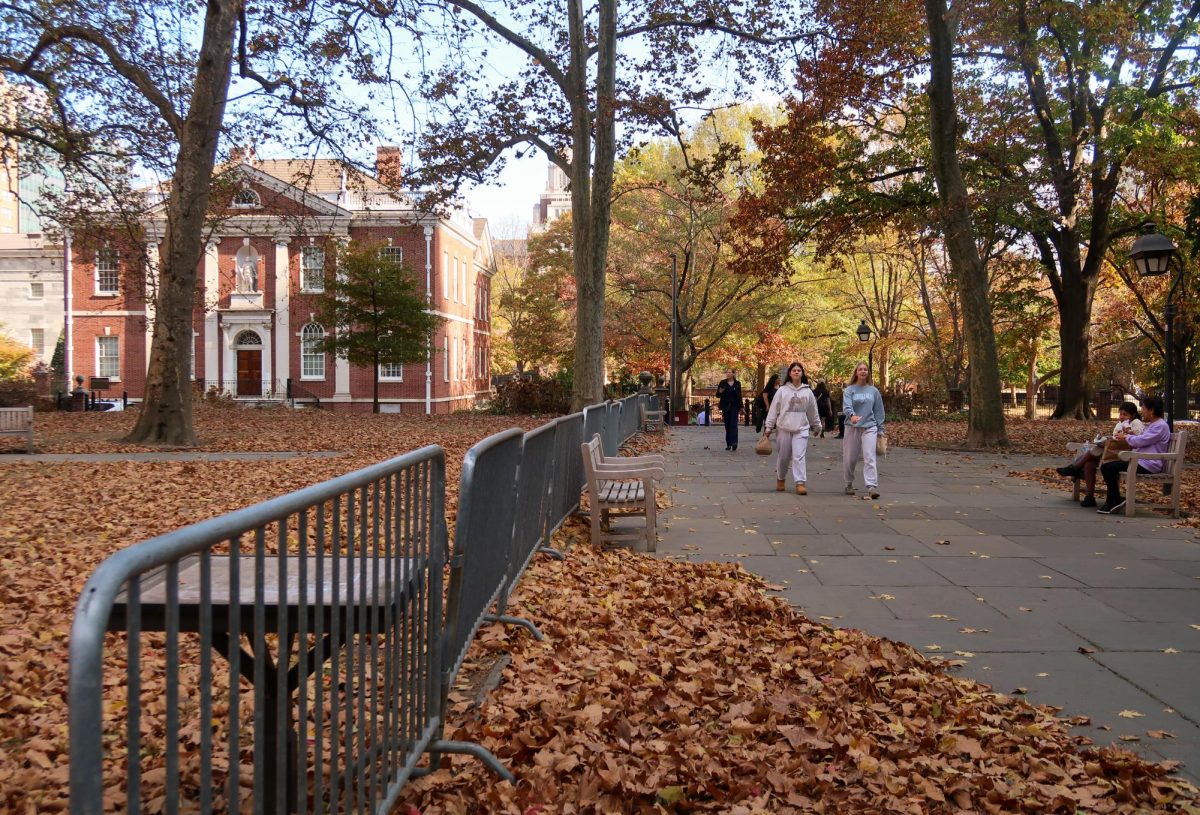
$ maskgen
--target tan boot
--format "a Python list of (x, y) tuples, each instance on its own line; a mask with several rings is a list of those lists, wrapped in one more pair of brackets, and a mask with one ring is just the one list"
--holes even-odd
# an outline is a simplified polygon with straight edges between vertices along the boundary
[(781, 491), (781, 492), (785, 490), (785, 481), (782, 479), (777, 479), (776, 484), (776, 491)]
[(807, 495), (806, 485), (802, 483), (797, 483), (795, 489), (796, 495)]

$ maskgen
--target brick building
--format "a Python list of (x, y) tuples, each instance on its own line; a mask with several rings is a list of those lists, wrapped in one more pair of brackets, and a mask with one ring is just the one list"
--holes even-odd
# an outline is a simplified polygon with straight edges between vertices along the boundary
[[(315, 300), (336, 270), (337, 245), (350, 239), (387, 243), (383, 250), (414, 271), (420, 289), (427, 291), (431, 310), (445, 319), (433, 338), (429, 362), (380, 366), (380, 399), (382, 412), (439, 413), (470, 407), (489, 392), (490, 290), (494, 261), (487, 221), (458, 213), (445, 217), (417, 212), (408, 198), (382, 182), (399, 170), (399, 148), (378, 148), (375, 176), (349, 173), (332, 160), (251, 160), (237, 166), (230, 206), (218, 220), (198, 270), (199, 289), (193, 320), (193, 378), (206, 392), (214, 389), (239, 400), (283, 399), (290, 390), (301, 401), (315, 397), (334, 410), (371, 410), (373, 372), (316, 350), (313, 342), (334, 328), (315, 322)], [(153, 307), (147, 308), (147, 276), (135, 270), (154, 267), (166, 220), (151, 215), (146, 225), (150, 239), (146, 247), (120, 247), (99, 236), (74, 236), (67, 274), (71, 282), (71, 367), (76, 374), (109, 378), (112, 390), (142, 398), (152, 329)]]

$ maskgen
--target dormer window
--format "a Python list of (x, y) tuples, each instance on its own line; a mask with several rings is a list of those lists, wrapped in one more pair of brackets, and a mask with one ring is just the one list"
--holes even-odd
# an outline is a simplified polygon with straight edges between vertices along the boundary
[(248, 186), (245, 186), (234, 195), (232, 203), (233, 208), (242, 209), (251, 209), (261, 207), (261, 199), (255, 190)]

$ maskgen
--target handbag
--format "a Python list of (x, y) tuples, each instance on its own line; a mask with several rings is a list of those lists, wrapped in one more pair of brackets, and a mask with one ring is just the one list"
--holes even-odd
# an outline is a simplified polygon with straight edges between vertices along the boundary
[(755, 452), (759, 455), (770, 455), (773, 451), (773, 446), (769, 434), (764, 432), (757, 441), (755, 447)]
[(886, 456), (888, 449), (888, 440), (886, 435), (882, 434), (876, 434), (876, 452), (878, 456)]

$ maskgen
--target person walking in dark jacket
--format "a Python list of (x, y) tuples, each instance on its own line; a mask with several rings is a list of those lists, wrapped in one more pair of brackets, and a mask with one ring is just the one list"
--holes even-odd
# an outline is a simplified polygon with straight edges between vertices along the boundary
[(830, 393), (824, 381), (819, 381), (816, 387), (813, 391), (813, 395), (816, 400), (821, 427), (819, 435), (823, 438), (826, 431), (831, 429), (832, 421), (831, 423), (832, 414)]
[(741, 384), (736, 378), (736, 371), (731, 367), (727, 372), (726, 378), (717, 387), (716, 394), (721, 411), (725, 428), (726, 440), (726, 450), (736, 450), (738, 443), (738, 417), (742, 404)]
[(772, 374), (754, 402), (754, 412), (756, 433), (761, 434), (772, 400), (778, 388), (779, 374)]

